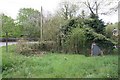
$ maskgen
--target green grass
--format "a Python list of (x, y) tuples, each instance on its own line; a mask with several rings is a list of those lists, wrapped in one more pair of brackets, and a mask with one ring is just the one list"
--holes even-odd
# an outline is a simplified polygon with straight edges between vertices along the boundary
[(55, 54), (49, 53), (42, 56), (34, 55), (36, 56), (28, 56), (28, 57), (23, 55), (17, 54), (14, 52), (13, 48), (14, 48), (13, 46), (9, 46), (9, 53), (5, 53), (5, 47), (0, 48), (1, 50), (2, 48), (2, 65), (3, 69), (2, 76), (4, 78), (106, 78), (110, 77), (114, 78), (118, 77), (118, 56), (116, 55), (107, 55), (103, 57), (98, 56), (94, 57), (87, 57), (83, 55), (73, 54), (63, 54), (53, 53)]
[(2, 79), (2, 71), (1, 73), (2, 67), (2, 56), (1, 52), (2, 54), (2, 49), (0, 49), (0, 80)]

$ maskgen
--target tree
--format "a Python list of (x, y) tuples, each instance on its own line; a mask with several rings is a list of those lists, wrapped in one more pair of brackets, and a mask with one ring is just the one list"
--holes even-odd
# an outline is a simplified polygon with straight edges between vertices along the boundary
[(79, 2), (82, 6), (82, 8), (85, 7), (88, 9), (89, 9), (90, 13), (95, 15), (98, 16), (100, 14), (104, 14), (105, 15), (109, 14), (113, 12), (116, 12), (117, 10), (118, 5), (117, 7), (118, 3), (118, 0), (86, 0), (84, 1), (79, 1)]
[(71, 52), (79, 53), (83, 51), (85, 47), (86, 39), (85, 30), (83, 28), (77, 27), (73, 29), (72, 29), (69, 35), (69, 37), (68, 35), (64, 44), (65, 46), (65, 50), (66, 48)]
[(15, 27), (13, 31), (13, 36), (17, 38), (20, 38), (23, 32), (23, 30), (21, 26), (16, 24), (15, 22)]
[[(97, 16), (91, 16), (91, 18), (85, 18), (87, 19), (79, 18), (74, 19), (67, 21), (69, 22), (62, 27), (62, 31), (65, 36), (64, 42), (62, 43), (66, 46), (65, 47), (64, 46), (65, 50), (72, 50), (74, 52), (75, 49), (75, 52), (79, 52), (79, 49), (77, 48), (86, 48), (86, 49), (88, 48), (89, 49), (92, 42), (94, 39), (100, 46), (100, 47), (104, 48), (108, 47), (109, 49), (112, 48), (115, 43), (115, 42), (111, 40), (102, 34), (104, 34), (105, 27), (104, 22), (101, 21), (103, 20), (99, 20)], [(82, 41), (86, 41), (86, 44), (85, 42), (81, 42)], [(84, 35), (84, 36), (81, 35), (85, 34)], [(82, 46), (82, 45), (85, 46), (83, 47)], [(83, 43), (84, 43), (84, 45), (82, 44)], [(78, 35), (80, 36), (77, 36)]]
[(60, 15), (55, 14), (54, 16), (52, 15), (48, 15), (45, 19), (44, 25), (42, 26), (44, 26), (43, 29), (43, 34), (44, 40), (50, 40), (55, 41), (57, 37), (57, 34), (59, 34), (60, 26), (64, 24), (66, 22), (63, 18), (63, 17), (58, 16)]
[[(116, 24), (108, 24), (105, 29), (106, 35), (107, 37), (117, 42), (118, 42), (118, 36), (114, 36), (113, 33), (114, 28), (116, 28), (118, 31), (118, 23), (114, 23)], [(117, 33), (118, 33), (118, 32), (117, 31)]]
[(117, 30), (118, 26), (118, 23), (114, 23), (116, 24), (108, 24), (105, 29), (106, 33), (106, 36), (110, 38), (112, 37), (112, 32), (115, 27)]
[(89, 16), (91, 17), (85, 20), (85, 24), (94, 29), (95, 32), (100, 34), (104, 34), (105, 36), (105, 26), (106, 28), (104, 21), (103, 23), (102, 19), (98, 19), (100, 18), (94, 14), (92, 14)]
[(17, 18), (17, 22), (19, 22), (19, 24), (24, 24), (24, 21), (25, 23), (28, 19), (32, 19), (33, 14), (35, 16), (37, 15), (35, 14), (40, 15), (40, 12), (37, 10), (35, 10), (31, 8), (21, 8), (19, 11)]
[(66, 19), (70, 19), (76, 16), (77, 12), (79, 9), (78, 5), (74, 4), (70, 2), (64, 1), (65, 2), (61, 2), (60, 5), (60, 12), (59, 13)]
[(35, 10), (31, 8), (22, 8), (24, 9), (20, 9), (19, 12), (17, 19), (19, 26), (20, 24), (22, 28), (23, 26), (23, 34), (28, 36), (30, 38), (36, 38), (40, 37), (40, 23), (41, 25), (40, 21), (40, 17), (41, 15), (39, 11), (37, 10)]
[(4, 34), (8, 33), (8, 37), (15, 37), (13, 35), (15, 27), (14, 20), (10, 17), (6, 16), (8, 15), (2, 14), (1, 17), (2, 15), (1, 19), (2, 25), (1, 24), (2, 28), (2, 36), (5, 37), (6, 35)]

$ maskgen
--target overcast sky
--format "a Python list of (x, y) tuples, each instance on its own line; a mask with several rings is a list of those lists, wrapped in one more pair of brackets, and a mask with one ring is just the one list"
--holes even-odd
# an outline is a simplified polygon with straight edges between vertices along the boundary
[[(40, 11), (40, 7), (43, 6), (44, 13), (45, 12), (49, 12), (54, 13), (57, 8), (59, 3), (60, 3), (61, 0), (0, 0), (0, 13), (4, 13), (9, 16), (10, 16), (15, 19), (17, 15), (20, 8), (32, 8), (36, 9)], [(104, 20), (106, 22), (113, 22), (114, 23), (118, 21), (118, 14), (116, 14), (118, 13), (107, 16), (105, 16), (103, 15), (99, 17)]]

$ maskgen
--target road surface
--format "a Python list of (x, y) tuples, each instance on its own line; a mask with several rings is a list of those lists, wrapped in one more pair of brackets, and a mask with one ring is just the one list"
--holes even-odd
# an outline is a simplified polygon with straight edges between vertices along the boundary
[[(6, 42), (0, 42), (0, 47), (5, 46), (6, 46)], [(17, 44), (17, 42), (8, 42), (8, 45)], [(31, 43), (39, 43), (37, 42), (28, 42)]]
[[(6, 46), (6, 42), (0, 42), (0, 47), (5, 46)], [(16, 44), (18, 42), (8, 42), (8, 45)]]

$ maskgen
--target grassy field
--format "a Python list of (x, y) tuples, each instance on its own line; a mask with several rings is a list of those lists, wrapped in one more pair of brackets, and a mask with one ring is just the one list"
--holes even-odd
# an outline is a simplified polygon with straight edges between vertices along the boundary
[(2, 49), (0, 49), (0, 80), (1, 80), (2, 76), (1, 69), (2, 71), (2, 56), (1, 52), (2, 54)]
[(13, 46), (9, 46), (9, 53), (5, 53), (5, 47), (0, 48), (0, 51), (2, 48), (2, 66), (3, 68), (2, 77), (7, 78), (110, 78), (110, 77), (114, 78), (118, 77), (118, 56), (116, 55), (107, 55), (103, 57), (98, 56), (96, 57), (87, 57), (83, 55), (75, 54), (65, 54), (51, 53), (45, 54), (41, 56), (41, 55), (28, 56), (28, 57), (23, 55), (17, 54), (14, 52), (13, 48), (14, 48)]

